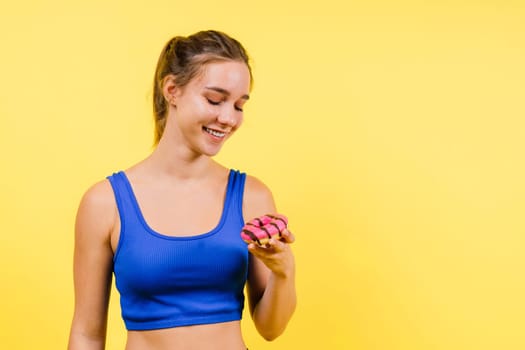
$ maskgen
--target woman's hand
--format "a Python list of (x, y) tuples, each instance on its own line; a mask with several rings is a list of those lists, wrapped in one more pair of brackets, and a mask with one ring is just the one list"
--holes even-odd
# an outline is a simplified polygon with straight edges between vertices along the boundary
[(266, 267), (278, 277), (285, 278), (293, 275), (295, 267), (294, 257), (291, 249), (289, 245), (295, 241), (294, 235), (286, 228), (282, 233), (280, 239), (273, 238), (264, 246), (260, 246), (254, 243), (249, 243), (248, 248), (249, 252), (262, 261)]

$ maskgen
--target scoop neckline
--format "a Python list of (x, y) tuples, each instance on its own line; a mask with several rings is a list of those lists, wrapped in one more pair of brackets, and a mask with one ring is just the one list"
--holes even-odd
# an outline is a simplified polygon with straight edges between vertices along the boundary
[(180, 241), (193, 240), (205, 238), (213, 235), (220, 231), (226, 220), (226, 214), (229, 204), (231, 196), (231, 189), (233, 177), (233, 170), (230, 169), (228, 177), (221, 215), (218, 224), (213, 228), (210, 231), (193, 235), (185, 236), (180, 236), (158, 232), (150, 226), (144, 217), (131, 183), (124, 170), (119, 172), (124, 181), (124, 183), (130, 195), (132, 204), (139, 220), (146, 231), (156, 237), (171, 240), (178, 240)]

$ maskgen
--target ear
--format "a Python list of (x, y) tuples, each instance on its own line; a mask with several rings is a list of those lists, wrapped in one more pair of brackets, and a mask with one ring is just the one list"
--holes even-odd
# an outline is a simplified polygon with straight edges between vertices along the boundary
[(170, 105), (176, 106), (177, 99), (180, 95), (181, 94), (181, 90), (177, 85), (175, 81), (175, 76), (171, 74), (164, 77), (162, 84), (162, 89), (163, 95), (169, 106)]

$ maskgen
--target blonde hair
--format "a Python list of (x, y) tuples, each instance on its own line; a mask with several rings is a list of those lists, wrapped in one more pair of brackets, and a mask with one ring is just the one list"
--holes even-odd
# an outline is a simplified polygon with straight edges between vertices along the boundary
[(178, 87), (183, 87), (199, 74), (205, 64), (218, 61), (231, 60), (244, 62), (248, 66), (251, 80), (252, 75), (249, 63), (249, 58), (245, 49), (239, 42), (226, 34), (218, 31), (209, 30), (207, 31), (201, 31), (187, 37), (177, 36), (168, 41), (161, 53), (158, 61), (154, 77), (153, 96), (153, 107), (155, 126), (155, 137), (154, 141), (156, 145), (162, 136), (166, 123), (168, 105), (163, 93), (163, 81), (166, 76), (171, 75), (175, 76), (175, 82)]

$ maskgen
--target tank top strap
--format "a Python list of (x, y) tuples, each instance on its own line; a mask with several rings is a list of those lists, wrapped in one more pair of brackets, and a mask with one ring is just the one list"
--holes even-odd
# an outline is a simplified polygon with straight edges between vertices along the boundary
[(227, 208), (228, 212), (232, 214), (231, 217), (238, 217), (243, 226), (244, 223), (242, 207), (246, 175), (245, 173), (241, 173), (240, 171), (232, 169), (230, 172), (230, 179), (228, 188), (228, 192), (230, 196), (229, 207)]
[(114, 194), (119, 214), (120, 221), (121, 225), (121, 233), (123, 232), (126, 226), (135, 224), (139, 221), (135, 214), (134, 199), (133, 195), (128, 184), (127, 180), (122, 170), (107, 177), (112, 187)]

